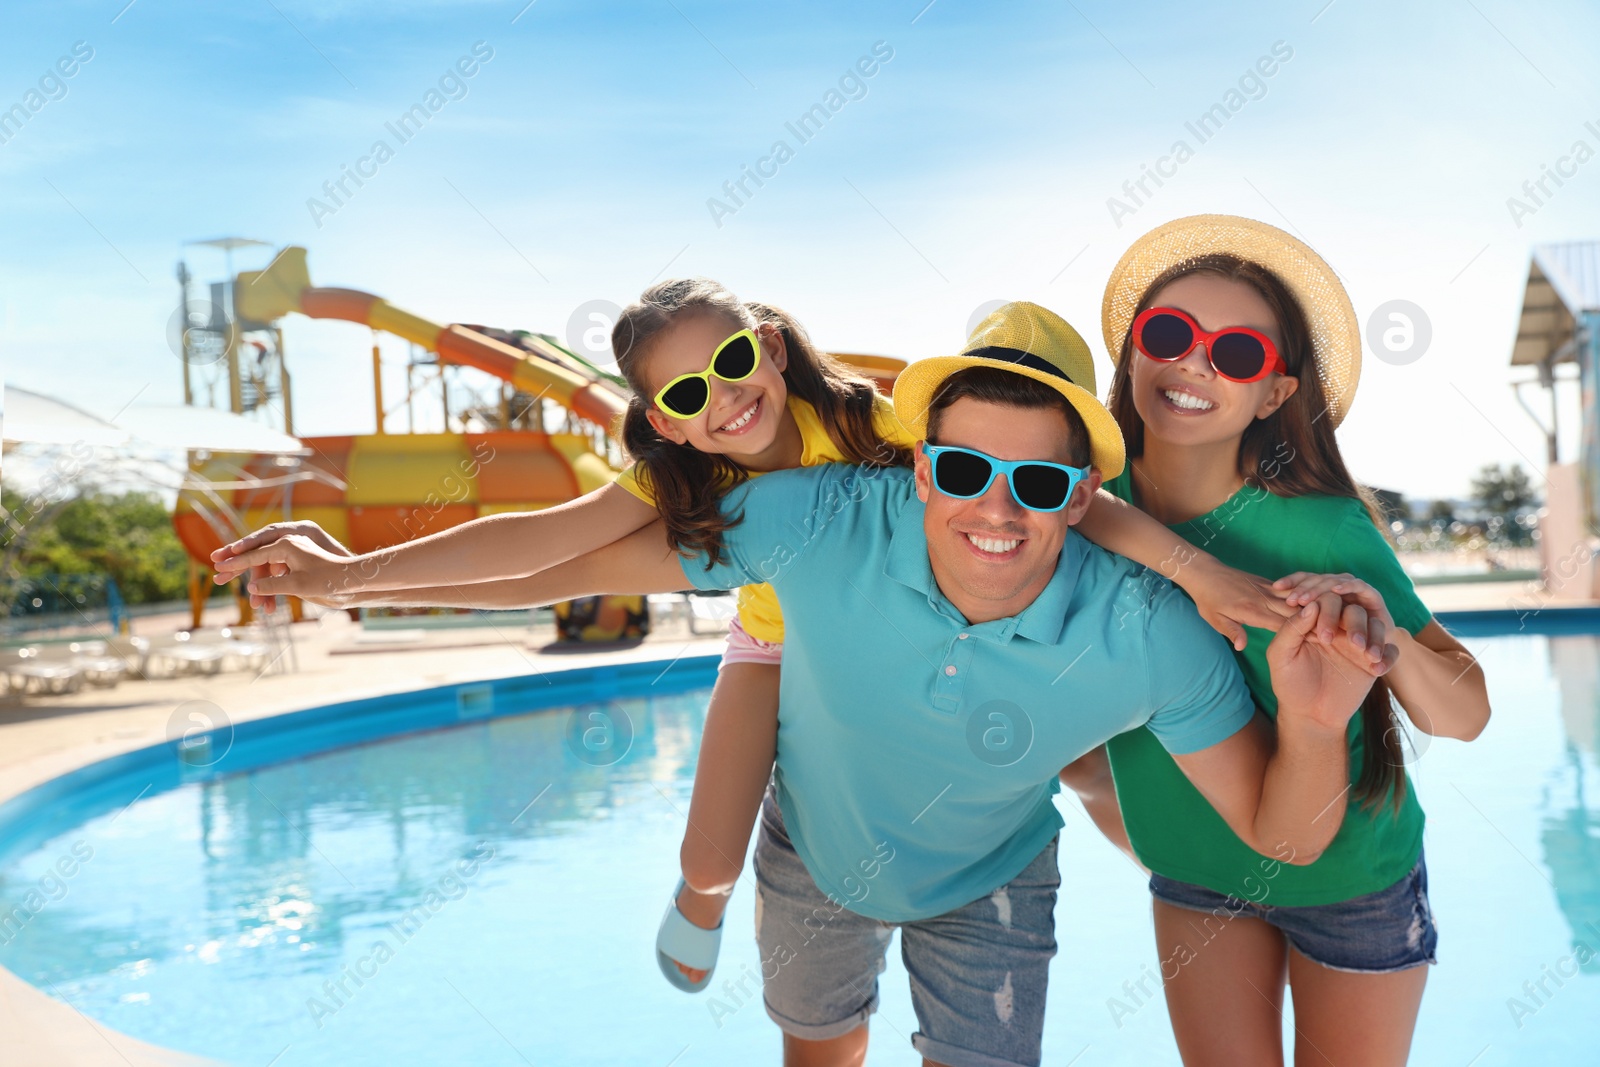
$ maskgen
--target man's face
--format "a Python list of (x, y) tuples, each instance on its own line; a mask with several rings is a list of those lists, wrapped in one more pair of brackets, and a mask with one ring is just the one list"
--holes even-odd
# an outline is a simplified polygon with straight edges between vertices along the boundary
[[(931, 461), (919, 451), (914, 460), (918, 496), (926, 505), (924, 524), (932, 570), (942, 592), (971, 623), (1013, 616), (1032, 603), (1052, 577), (1070, 526), (1081, 518), (1101, 481), (1097, 470), (1078, 484), (1066, 508), (1052, 513), (1032, 511), (1015, 502), (1006, 476), (998, 475), (983, 496), (967, 500), (946, 496), (933, 487)], [(1005, 460), (1037, 460), (1072, 465), (1067, 419), (1054, 408), (1030, 409), (962, 397), (943, 411), (935, 444), (969, 448)]]

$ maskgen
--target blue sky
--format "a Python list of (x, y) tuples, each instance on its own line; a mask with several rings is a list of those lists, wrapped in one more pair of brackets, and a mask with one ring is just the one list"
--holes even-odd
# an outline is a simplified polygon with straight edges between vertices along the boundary
[[(1065, 314), (1103, 355), (1098, 316), (1105, 275), (1132, 238), (1166, 219), (1208, 210), (1249, 215), (1298, 231), (1342, 273), (1362, 318), (1392, 298), (1416, 302), (1433, 322), (1430, 351), (1404, 367), (1369, 359), (1341, 442), (1358, 479), (1421, 496), (1460, 495), (1481, 463), (1543, 459), (1542, 435), (1511, 397), (1508, 358), (1531, 244), (1600, 236), (1600, 158), (1587, 163), (1518, 227), (1505, 202), (1581, 139), (1600, 151), (1599, 11), (1577, 3), (1519, 6), (1507, 0), (1126, 5), (1097, 0), (1062, 3), (724, 4), (701, 0), (619, 3), (314, 3), (280, 0), (214, 5), (114, 1), (31, 6), (10, 16), (0, 48), (0, 109), (17, 102), (81, 40), (94, 54), (0, 149), (5, 239), (0, 245), (0, 356), (8, 380), (109, 415), (125, 404), (181, 401), (181, 371), (165, 340), (180, 254), (202, 280), (221, 277), (221, 256), (182, 242), (230, 233), (308, 246), (314, 281), (369, 290), (427, 317), (564, 333), (571, 312), (593, 298), (626, 303), (662, 272), (716, 276), (743, 296), (788, 306), (826, 347), (918, 358), (959, 348), (973, 310), (990, 299), (1033, 299)], [(370, 432), (372, 423), (365, 329), (291, 318), (286, 331), (300, 433)], [(402, 145), (384, 129), (480, 42), (494, 53), (415, 137)], [(801, 145), (784, 126), (819, 101), (876, 45), (893, 51), (815, 137)], [(1206, 144), (1185, 129), (1275, 47), (1292, 53)], [(384, 137), (395, 151), (351, 199), (318, 220), (306, 203)], [(1106, 202), (1184, 138), (1195, 153), (1133, 213), (1114, 221)], [(706, 202), (785, 138), (795, 153), (734, 212), (715, 220)], [(269, 253), (239, 252), (236, 267), (260, 266)]]

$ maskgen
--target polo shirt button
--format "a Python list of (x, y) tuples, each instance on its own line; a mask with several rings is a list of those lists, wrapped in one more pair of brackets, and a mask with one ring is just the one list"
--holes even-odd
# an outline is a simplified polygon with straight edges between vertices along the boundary
[(944, 669), (944, 673), (948, 676), (953, 676), (957, 674), (957, 668), (953, 665), (947, 665)]
[(966, 633), (962, 633), (958, 635), (958, 640), (965, 640), (969, 638), (970, 634)]

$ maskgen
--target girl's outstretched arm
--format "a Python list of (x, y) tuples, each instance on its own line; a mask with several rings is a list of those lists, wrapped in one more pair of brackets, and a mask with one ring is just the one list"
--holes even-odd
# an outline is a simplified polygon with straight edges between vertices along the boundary
[(1295, 614), (1265, 579), (1228, 567), (1213, 556), (1197, 548), (1136, 507), (1101, 489), (1076, 529), (1099, 547), (1144, 565), (1176, 583), (1190, 595), (1204, 620), (1227, 639), (1237, 652), (1246, 646), (1245, 624), (1277, 631), (1284, 621)]
[[(541, 606), (583, 596), (681, 591), (692, 587), (680, 566), (680, 557), (668, 547), (664, 525), (657, 520), (631, 534), (594, 551), (524, 577), (487, 582), (422, 586), (402, 590), (314, 591), (306, 599), (331, 607), (386, 605), (397, 606), (445, 606), (490, 609), (511, 609)], [(271, 568), (289, 555), (319, 551), (305, 539), (293, 535), (250, 553), (262, 555), (256, 562)], [(283, 593), (298, 595), (294, 573), (250, 579), (249, 594), (266, 600)]]
[[(311, 536), (275, 523), (212, 553), (216, 583), (223, 584), (245, 571), (274, 562), (271, 579), (275, 592), (321, 601), (376, 591), (482, 583), (530, 575), (631, 534), (656, 519), (656, 509), (615, 483), (562, 505), (535, 512), (517, 512), (486, 516), (428, 536), (369, 553), (351, 555), (330, 538)], [(269, 573), (257, 568), (254, 575), (259, 582)], [(271, 553), (272, 546), (287, 546)]]
[(1343, 597), (1347, 604), (1358, 604), (1370, 615), (1380, 617), (1387, 625), (1392, 643), (1399, 649), (1399, 659), (1388, 675), (1390, 687), (1414, 725), (1426, 734), (1471, 741), (1485, 729), (1491, 714), (1484, 671), (1474, 656), (1434, 619), (1414, 636), (1394, 625), (1382, 596), (1370, 584), (1347, 573), (1320, 575), (1297, 571), (1276, 583), (1290, 605), (1299, 605), (1328, 592)]

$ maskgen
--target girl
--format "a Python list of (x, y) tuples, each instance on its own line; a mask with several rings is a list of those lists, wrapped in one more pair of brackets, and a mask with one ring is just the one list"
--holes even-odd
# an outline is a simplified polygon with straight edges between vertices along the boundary
[[(619, 539), (662, 517), (672, 547), (716, 554), (729, 521), (719, 511), (721, 493), (744, 479), (771, 470), (835, 461), (907, 465), (911, 438), (894, 417), (889, 401), (814, 346), (796, 322), (774, 307), (742, 303), (717, 283), (691, 278), (657, 284), (622, 314), (613, 330), (613, 350), (633, 392), (620, 435), (635, 463), (612, 484), (571, 503), (534, 513), (495, 515), (366, 556), (352, 556), (313, 523), (274, 524), (214, 553), (219, 584), (255, 566), (252, 601), (269, 610), (279, 592), (339, 606), (393, 602), (505, 607), (528, 603), (519, 581)], [(783, 619), (770, 586), (741, 589), (738, 611), (707, 713), (681, 861), (683, 876), (658, 933), (657, 960), (668, 981), (690, 993), (706, 987), (720, 946), (721, 917), (741, 867), (774, 758)], [(1242, 623), (1272, 626), (1295, 611), (1243, 576), (1196, 552), (1180, 573), (1212, 625), (1243, 641)], [(1093, 507), (1102, 517), (1097, 538), (1153, 565), (1169, 562), (1178, 538), (1128, 505), (1101, 493)]]
[[(254, 564), (261, 578), (269, 566), (281, 591), (340, 606), (417, 599), (395, 592), (415, 589), (434, 594), (429, 601), (503, 607), (516, 578), (532, 575), (626, 536), (662, 518), (673, 548), (718, 550), (726, 523), (717, 506), (723, 492), (749, 477), (773, 470), (833, 461), (908, 466), (910, 442), (873, 386), (815, 347), (799, 324), (778, 308), (740, 301), (724, 287), (705, 279), (677, 279), (655, 285), (621, 315), (613, 330), (613, 351), (633, 394), (621, 424), (620, 441), (634, 462), (613, 483), (564, 505), (536, 512), (492, 515), (367, 556), (353, 556), (312, 522), (274, 524), (213, 553), (219, 584)], [(705, 988), (719, 947), (721, 914), (738, 875), (774, 756), (782, 620), (771, 587), (743, 588), (708, 711), (682, 855), (683, 877), (658, 937), (658, 962), (669, 981), (688, 992)], [(252, 602), (271, 611), (273, 594), (252, 594)]]
[[(1297, 1062), (1404, 1064), (1436, 942), (1421, 848), (1423, 815), (1407, 777), (1391, 692), (1418, 730), (1471, 741), (1490, 717), (1484, 675), (1470, 654), (1431, 617), (1381, 534), (1377, 510), (1346, 469), (1333, 433), (1356, 391), (1360, 336), (1353, 308), (1333, 271), (1310, 248), (1275, 227), (1229, 216), (1198, 216), (1162, 226), (1134, 244), (1114, 270), (1103, 301), (1106, 341), (1116, 363), (1107, 404), (1124, 432), (1130, 464), (1108, 487), (1222, 561), (1272, 579), (1292, 607), (1331, 590), (1388, 624), (1401, 654), (1391, 672), (1375, 682), (1350, 731), (1351, 804), (1334, 842), (1310, 865), (1292, 866), (1246, 848), (1191, 785), (1147, 729), (1125, 733), (1063, 771), (1103, 830), (1150, 869), (1156, 937), (1170, 1015), (1185, 1064), (1282, 1064), (1282, 999), (1286, 982), (1293, 994)], [(1277, 710), (1264, 655), (1271, 634), (1252, 628), (1238, 661), (1258, 703), (1270, 715)]]

